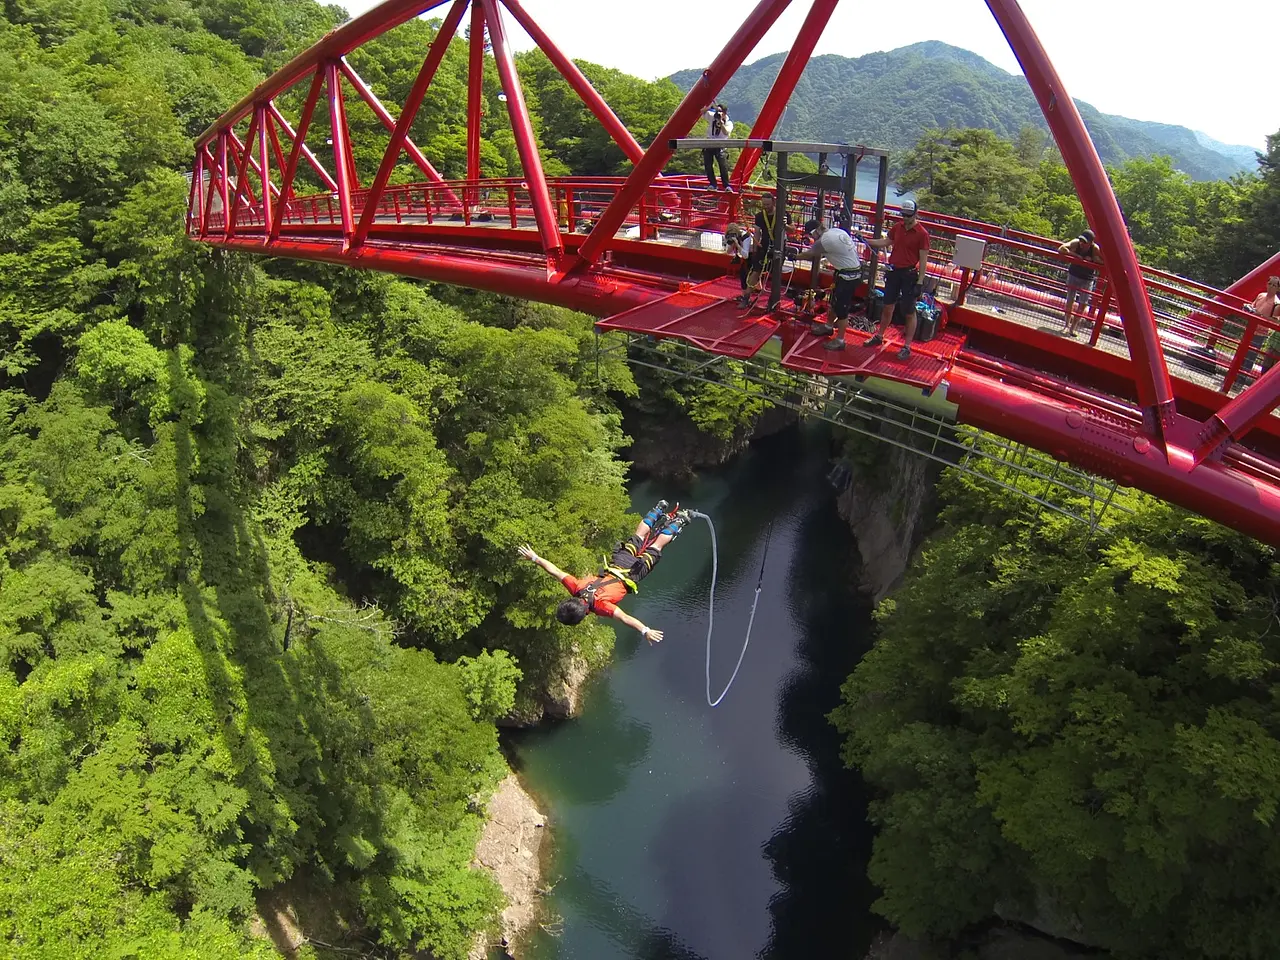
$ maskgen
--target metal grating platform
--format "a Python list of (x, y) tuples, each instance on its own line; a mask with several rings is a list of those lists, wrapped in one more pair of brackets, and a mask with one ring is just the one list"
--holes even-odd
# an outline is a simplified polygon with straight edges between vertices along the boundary
[(771, 313), (757, 308), (746, 310), (736, 300), (742, 291), (736, 278), (722, 277), (623, 312), (596, 323), (596, 328), (603, 332), (615, 330), (648, 335), (657, 338), (677, 338), (706, 351), (738, 359), (750, 358), (773, 336), (781, 324)]
[(931, 390), (935, 389), (945, 377), (964, 342), (964, 335), (948, 331), (931, 341), (913, 343), (909, 359), (901, 360), (897, 355), (902, 342), (890, 328), (883, 346), (869, 348), (864, 345), (871, 338), (871, 333), (850, 329), (846, 331), (844, 351), (825, 350), (826, 337), (817, 337), (805, 330), (783, 357), (783, 367), (802, 373), (832, 377), (847, 376), (884, 378)]

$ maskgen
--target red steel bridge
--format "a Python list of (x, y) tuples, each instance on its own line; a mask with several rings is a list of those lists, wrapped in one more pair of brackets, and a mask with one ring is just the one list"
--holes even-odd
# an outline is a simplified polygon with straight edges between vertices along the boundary
[[(751, 185), (751, 175), (838, 0), (814, 0), (733, 169), (734, 192), (711, 192), (700, 177), (663, 174), (678, 139), (684, 138), (791, 0), (759, 0), (650, 145), (640, 145), (571, 60), (564, 55), (517, 0), (388, 0), (301, 53), (219, 118), (197, 141), (186, 225), (191, 238), (225, 248), (387, 271), (558, 304), (602, 317), (597, 330), (627, 334), (632, 345), (668, 342), (704, 357), (703, 366), (727, 358), (793, 376), (796, 384), (830, 383), (827, 399), (848, 406), (866, 383), (899, 384), (899, 394), (941, 400), (951, 418), (1049, 455), (1041, 460), (1142, 489), (1274, 544), (1280, 544), (1280, 418), (1271, 415), (1280, 398), (1280, 365), (1268, 370), (1262, 342), (1277, 325), (1243, 310), (1280, 256), (1224, 291), (1140, 265), (1098, 156), (1075, 106), (1016, 0), (985, 0), (1020, 62), (1068, 168), (1106, 260), (1079, 340), (1061, 335), (1065, 266), (1054, 240), (923, 212), (933, 238), (928, 271), (937, 279), (947, 321), (941, 334), (898, 361), (894, 338), (880, 351), (862, 346), (869, 335), (850, 328), (845, 351), (826, 351), (786, 304), (743, 311), (721, 238), (728, 223), (750, 223), (763, 191)], [(626, 177), (545, 176), (508, 35), (513, 20), (533, 39), (632, 164)], [(414, 122), (447, 48), (469, 26), (466, 178), (446, 181), (411, 138)], [(445, 15), (405, 101), (388, 108), (352, 68), (348, 53), (438, 6)], [(481, 113), (506, 106), (524, 176), (498, 179), (481, 177)], [(347, 110), (371, 111), (386, 131), (378, 169), (357, 170)], [(985, 256), (977, 269), (956, 268), (951, 257), (959, 235), (985, 239)], [(799, 189), (786, 192), (793, 223), (801, 223), (814, 197)], [(482, 78), (491, 55), (502, 93), (487, 97)], [(405, 158), (421, 173), (416, 183), (391, 182)], [(875, 206), (858, 202), (852, 213), (863, 224), (877, 218)], [(787, 282), (808, 284), (807, 270), (791, 265)]]

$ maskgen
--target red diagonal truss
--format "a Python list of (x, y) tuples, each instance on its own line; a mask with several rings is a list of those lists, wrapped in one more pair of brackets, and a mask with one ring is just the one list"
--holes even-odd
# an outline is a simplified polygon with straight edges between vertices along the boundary
[[(693, 177), (661, 176), (671, 153), (668, 141), (686, 135), (786, 7), (789, 0), (759, 0), (649, 146), (643, 150), (575, 64), (552, 43), (520, 0), (453, 0), (399, 114), (379, 101), (343, 58), (363, 43), (441, 5), (439, 0), (388, 0), (302, 52), (225, 114), (196, 141), (187, 223), (190, 236), (223, 247), (378, 269), (555, 303), (610, 318), (601, 327), (682, 339), (711, 354), (744, 359), (780, 337), (779, 367), (806, 376), (875, 376), (945, 393), (961, 420), (1034, 446), (1086, 469), (1144, 489), (1280, 545), (1280, 418), (1270, 415), (1280, 400), (1280, 377), (1259, 345), (1280, 323), (1243, 312), (1237, 296), (1140, 266), (1101, 164), (1072, 101), (1016, 0), (985, 0), (1021, 63), (1104, 249), (1105, 273), (1087, 308), (1088, 342), (1066, 339), (1045, 329), (1042, 319), (1062, 316), (1063, 290), (1057, 241), (927, 212), (922, 216), (939, 242), (928, 270), (951, 290), (947, 330), (904, 361), (865, 346), (865, 335), (849, 333), (844, 350), (834, 354), (781, 311), (744, 311), (732, 303), (737, 284), (715, 239), (730, 222), (749, 223), (760, 190), (711, 195)], [(546, 177), (503, 18), (503, 6), (542, 50), (634, 166), (629, 177)], [(408, 135), (434, 76), (469, 11), (466, 157), (447, 181)], [(753, 126), (754, 136), (771, 135), (838, 0), (812, 0), (804, 23)], [(485, 179), (481, 167), (486, 68), (493, 63), (520, 158), (522, 176)], [(360, 188), (345, 112), (343, 79), (392, 134), (368, 190)], [(982, 237), (995, 252), (975, 274), (947, 263), (945, 248), (960, 234)], [(333, 162), (331, 173), (306, 144), (322, 91), (327, 99)], [(275, 98), (302, 81), (310, 84), (296, 132), (276, 106)], [(423, 173), (425, 183), (391, 185), (391, 175), (403, 151)], [(320, 179), (323, 193), (300, 193), (295, 175), (303, 158)], [(742, 186), (759, 153), (744, 149), (732, 179)], [(873, 207), (855, 201), (853, 214), (866, 223)], [(796, 190), (793, 203), (813, 201)], [(236, 125), (249, 127), (242, 143)]]

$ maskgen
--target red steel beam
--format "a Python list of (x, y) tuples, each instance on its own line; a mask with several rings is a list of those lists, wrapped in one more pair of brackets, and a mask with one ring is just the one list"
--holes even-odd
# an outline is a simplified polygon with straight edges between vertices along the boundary
[(224, 220), (224, 226), (228, 222), (230, 214), (229, 197), (229, 186), (228, 147), (231, 134), (229, 129), (223, 131), (219, 139), (218, 165), (220, 172), (220, 195)]
[(364, 14), (325, 35), (321, 40), (296, 56), (223, 114), (196, 139), (196, 146), (203, 144), (242, 118), (257, 101), (270, 100), (315, 69), (399, 25), (443, 4), (448, 0), (388, 0)]
[[(1050, 397), (1022, 386), (1001, 382), (1000, 375), (970, 368), (962, 355), (948, 375), (948, 399), (958, 404), (961, 421), (1029, 445), (1095, 473), (1144, 490), (1272, 544), (1280, 545), (1280, 488), (1227, 463), (1203, 463), (1187, 473), (1177, 468), (1131, 423), (1117, 423), (1113, 414), (1095, 412), (1079, 400)], [(344, 252), (334, 242), (282, 239), (270, 251), (274, 255), (382, 270), (455, 285), (494, 291), (578, 309), (598, 316), (614, 314), (672, 293), (677, 281), (654, 276), (642, 280), (607, 267), (601, 272), (611, 280), (606, 285), (586, 274), (550, 279), (540, 258), (436, 247), (430, 251), (369, 244), (358, 253)], [(213, 240), (214, 245), (257, 252), (263, 251), (255, 239)]]
[[(839, 0), (815, 0), (750, 131), (751, 138), (770, 138), (805, 67)], [(761, 156), (760, 148), (746, 148), (741, 151), (731, 177), (731, 182), (739, 185), (749, 180)]]
[[(327, 189), (332, 192), (337, 192), (337, 183), (320, 162), (313, 152), (305, 143), (305, 131), (302, 131), (302, 138), (301, 147), (302, 155), (320, 178)], [(272, 102), (269, 106), (272, 115), (285, 133), (296, 145), (299, 141), (297, 133)], [(315, 75), (324, 78), (324, 68), (318, 68)]]
[[(248, 188), (247, 177), (248, 166), (253, 163), (251, 155), (252, 151), (248, 145), (240, 145), (237, 139), (237, 145), (241, 147), (237, 172), (237, 186), (230, 211), (224, 213), (224, 236), (231, 237), (234, 233), (240, 202)], [(246, 143), (251, 145), (256, 134), (260, 111), (255, 111), (246, 136)], [(230, 137), (235, 138), (233, 132)]]
[(525, 102), (519, 77), (505, 37), (505, 32), (495, 0), (480, 0), (483, 6), (496, 64), (506, 98), (507, 107), (534, 212), (542, 245), (549, 258), (558, 259), (563, 250), (557, 218), (541, 163), (538, 147)]
[(333, 60), (326, 65), (326, 83), (330, 109), (331, 133), (335, 168), (338, 175), (338, 195), (344, 245), (349, 244), (354, 229), (352, 203), (351, 163), (347, 129), (337, 61)]
[(185, 231), (189, 236), (192, 232), (193, 220), (195, 216), (196, 200), (200, 193), (199, 189), (203, 178), (203, 151), (197, 151), (188, 200), (188, 208), (185, 225)]
[[(256, 159), (252, 155), (252, 149), (247, 148), (245, 143), (242, 143), (234, 132), (230, 130), (230, 139), (232, 143), (238, 151), (247, 151), (249, 156), (250, 169), (261, 178), (261, 170)], [(249, 197), (251, 202), (257, 202), (250, 185), (248, 188)], [(278, 194), (277, 188), (272, 183), (269, 188)]]
[(209, 212), (212, 205), (214, 192), (220, 173), (216, 162), (206, 144), (200, 147), (198, 153), (209, 170), (210, 177), (208, 186), (201, 212), (199, 226), (199, 237), (204, 238), (207, 234), (208, 228)]
[(584, 264), (594, 263), (615, 235), (629, 213), (673, 154), (667, 141), (686, 135), (700, 117), (707, 104), (713, 101), (747, 56), (788, 5), (791, 0), (760, 0), (755, 8), (710, 66), (693, 86), (671, 118), (657, 135), (618, 193), (603, 212), (591, 232), (577, 251)]
[[(437, 34), (410, 90), (370, 191), (353, 242), (357, 246), (363, 244), (373, 224), (377, 206), (398, 158), (402, 146), (407, 140), (408, 131), (417, 115), (426, 92), (456, 32), (469, 0), (456, 0)], [(454, 203), (461, 203), (450, 190), (449, 194)]]
[[(308, 95), (304, 105), (297, 134), (293, 135), (293, 143), (289, 159), (282, 175), (282, 193), (286, 198), (294, 194), (293, 185), (300, 155), (309, 151), (304, 142), (309, 129), (325, 78), (324, 70), (317, 69), (314, 74)], [(276, 209), (276, 214), (271, 225), (269, 242), (274, 242), (280, 234), (286, 203), (283, 199)], [(276, 111), (272, 113), (283, 125), (283, 120)], [(338, 185), (334, 184), (334, 193)]]
[[(394, 134), (397, 129), (397, 122), (344, 58), (338, 61), (343, 74), (361, 97), (369, 106), (387, 130)], [(443, 178), (408, 135), (406, 126), (406, 133), (402, 141), (403, 147), (417, 166), (421, 169), (431, 182), (444, 183)]]
[(485, 20), (485, 11), (480, 0), (472, 0), (469, 43), (467, 146), (467, 158), (466, 179), (473, 181), (480, 179), (480, 154), (482, 111)]
[[(560, 51), (549, 37), (522, 7), (518, 0), (500, 0), (512, 14), (608, 132), (633, 165), (639, 163), (644, 152), (629, 131), (574, 63)], [(834, 5), (836, 0), (820, 0)]]
[(1017, 442), (1022, 442), (1089, 471), (1141, 489), (1274, 545), (1280, 545), (1280, 489), (1224, 464), (1204, 461), (1188, 472), (1165, 456), (1141, 433), (1074, 405), (1048, 398), (1030, 390), (978, 374), (957, 364), (948, 375), (948, 399), (958, 405), (958, 419)]
[(1197, 462), (1209, 456), (1228, 437), (1239, 442), (1245, 434), (1270, 413), (1280, 402), (1280, 363), (1263, 374), (1261, 378), (1223, 406), (1207, 422), (1202, 442), (1196, 453)]
[(1173, 425), (1175, 415), (1173, 390), (1158, 335), (1158, 331), (1137, 258), (1117, 202), (1100, 159), (1076, 107), (1017, 0), (985, 0), (1013, 50), (1038, 101), (1076, 187), (1089, 222), (1099, 239), (1106, 268), (1112, 280), (1135, 371), (1137, 393), (1150, 429), (1162, 432)]
[[(286, 162), (276, 128), (276, 124), (269, 117), (267, 126), (270, 136), (273, 157), (275, 158), (276, 168), (282, 177), (286, 167)], [(281, 201), (286, 199), (289, 194), (282, 181), (280, 196)]]
[(267, 129), (269, 122), (269, 115), (264, 104), (256, 107), (256, 113), (258, 124), (258, 145), (260, 173), (263, 180), (262, 201), (263, 225), (263, 241), (265, 242), (269, 235), (268, 229), (272, 219), (271, 186), (270, 178)]

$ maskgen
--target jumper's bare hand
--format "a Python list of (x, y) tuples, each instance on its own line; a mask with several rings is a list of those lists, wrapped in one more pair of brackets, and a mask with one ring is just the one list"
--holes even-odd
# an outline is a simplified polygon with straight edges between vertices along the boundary
[(645, 633), (645, 637), (651, 644), (661, 642), (664, 633), (660, 630), (650, 629)]
[(520, 546), (518, 549), (519, 554), (525, 559), (536, 563), (538, 557), (530, 545), (526, 544)]

